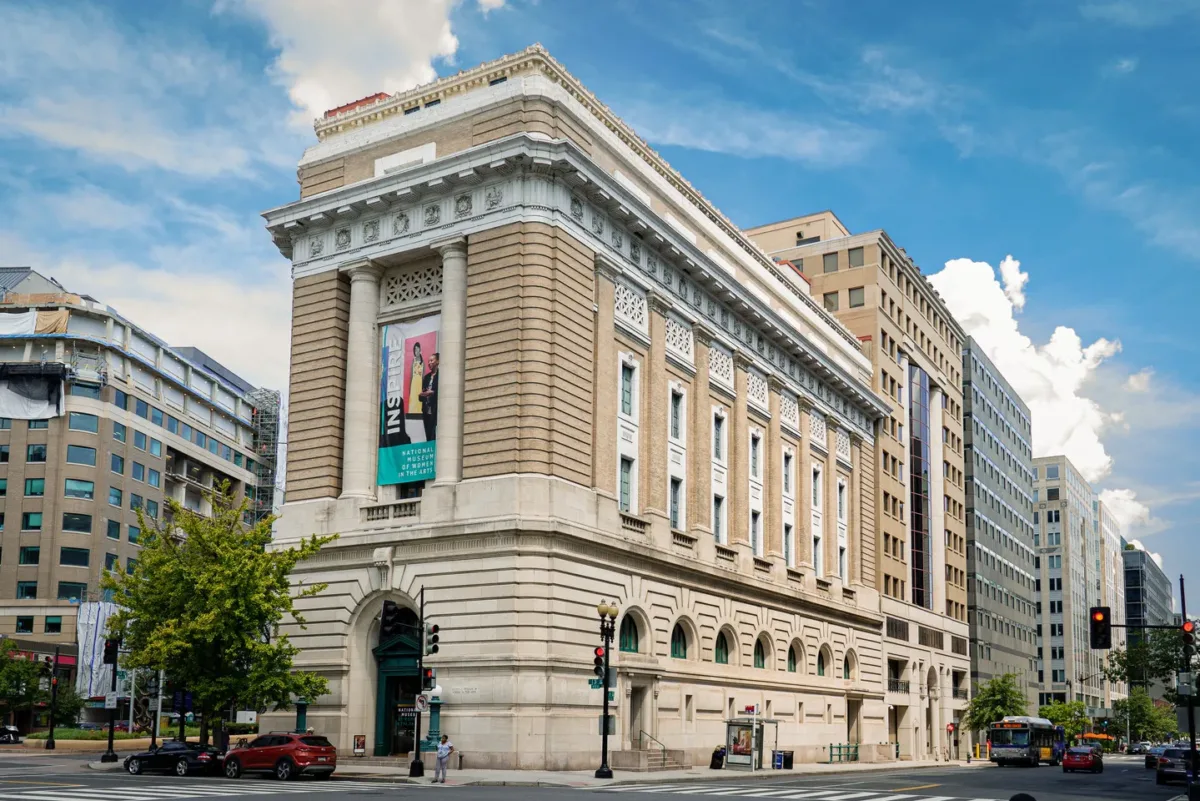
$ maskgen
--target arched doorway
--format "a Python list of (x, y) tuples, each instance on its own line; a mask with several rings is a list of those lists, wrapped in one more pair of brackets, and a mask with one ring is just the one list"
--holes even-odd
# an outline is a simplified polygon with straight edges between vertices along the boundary
[(407, 753), (413, 749), (416, 724), (415, 699), (422, 689), (419, 671), (420, 639), (420, 621), (415, 611), (405, 608), (400, 613), (401, 633), (380, 644), (372, 650), (376, 662), (377, 684), (375, 719), (375, 756), (384, 756)]

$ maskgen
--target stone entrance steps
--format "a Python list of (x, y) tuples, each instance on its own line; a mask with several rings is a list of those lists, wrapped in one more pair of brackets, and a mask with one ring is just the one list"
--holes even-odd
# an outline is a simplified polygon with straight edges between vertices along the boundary
[(669, 750), (656, 749), (652, 750), (638, 750), (616, 751), (611, 754), (610, 761), (610, 766), (614, 769), (639, 772), (649, 772), (683, 770), (690, 770), (690, 765), (686, 764), (685, 752), (681, 750)]

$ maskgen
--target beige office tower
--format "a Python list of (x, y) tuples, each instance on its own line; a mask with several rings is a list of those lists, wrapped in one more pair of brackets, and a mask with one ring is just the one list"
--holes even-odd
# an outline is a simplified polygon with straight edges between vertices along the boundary
[(875, 443), (879, 567), (876, 578), (886, 619), (883, 646), (888, 682), (888, 736), (900, 744), (901, 753), (923, 757), (955, 752), (958, 724), (969, 694), (970, 659), (968, 647), (966, 531), (962, 377), (963, 331), (918, 268), (882, 229), (854, 235), (829, 211), (751, 229), (746, 233), (781, 265), (811, 285), (812, 296), (858, 336), (873, 364), (873, 389), (888, 400), (889, 409)]
[[(281, 546), (313, 533), (340, 533), (340, 539), (294, 572), (297, 586), (327, 581), (328, 589), (302, 604), (310, 625), (291, 629), (301, 666), (329, 677), (330, 692), (309, 706), (308, 721), (348, 753), (359, 734), (367, 754), (394, 755), (412, 751), (420, 701), (418, 603), (440, 628), (439, 652), (426, 658), (440, 688), (420, 722), (422, 735), (436, 722), (475, 767), (582, 769), (599, 763), (602, 689), (589, 687), (599, 632), (598, 604), (615, 604), (612, 763), (619, 768), (678, 762), (705, 764), (736, 718), (767, 718), (768, 740), (803, 761), (827, 761), (829, 744), (859, 744), (859, 759), (891, 759), (888, 704), (905, 706), (903, 755), (929, 754), (925, 726), (942, 730), (960, 704), (950, 693), (965, 686), (965, 641), (959, 673), (944, 661), (904, 662), (912, 694), (886, 693), (878, 569), (904, 558), (877, 554), (876, 427), (890, 408), (872, 387), (872, 364), (851, 332), (810, 295), (807, 282), (767, 256), (542, 49), (536, 47), (399, 94), (378, 96), (332, 111), (316, 123), (317, 140), (300, 160), (300, 199), (264, 214), (278, 247), (292, 262), (294, 292), (287, 500), (275, 534)], [(941, 616), (927, 609), (905, 655), (960, 648)], [(930, 571), (946, 569), (939, 554), (922, 575), (930, 604), (944, 603)], [(943, 600), (962, 607), (961, 557), (955, 557), (954, 589)], [(749, 763), (749, 741), (735, 738), (733, 759)], [(384, 603), (400, 605), (381, 638)], [(290, 718), (268, 716), (267, 728), (292, 726)], [(946, 519), (939, 499), (929, 519)]]

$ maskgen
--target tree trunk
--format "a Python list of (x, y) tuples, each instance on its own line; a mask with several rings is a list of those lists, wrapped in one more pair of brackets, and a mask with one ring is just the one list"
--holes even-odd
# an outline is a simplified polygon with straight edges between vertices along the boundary
[(200, 724), (200, 745), (209, 745), (209, 714), (207, 710), (202, 712)]

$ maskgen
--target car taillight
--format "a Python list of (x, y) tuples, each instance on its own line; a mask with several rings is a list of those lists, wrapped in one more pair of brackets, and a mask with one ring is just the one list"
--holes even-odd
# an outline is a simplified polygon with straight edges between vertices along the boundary
[(1160, 766), (1164, 766), (1172, 764), (1170, 759), (1164, 757), (1159, 757), (1158, 763)]
[(201, 761), (207, 761), (211, 759), (211, 755), (207, 753), (200, 753), (197, 758)]

